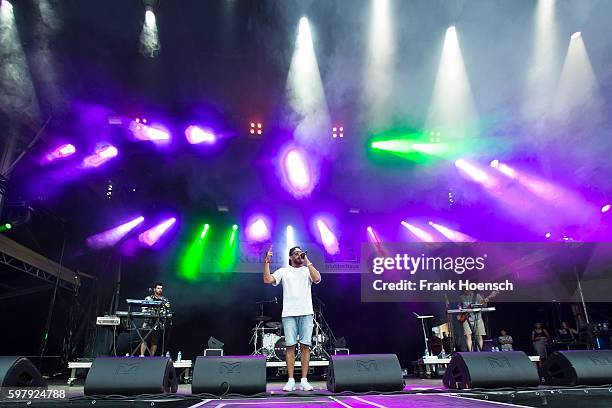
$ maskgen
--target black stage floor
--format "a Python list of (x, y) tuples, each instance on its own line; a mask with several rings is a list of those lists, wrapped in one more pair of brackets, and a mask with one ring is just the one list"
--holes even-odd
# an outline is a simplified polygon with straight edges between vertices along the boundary
[(116, 396), (95, 398), (83, 396), (83, 387), (81, 383), (69, 388), (62, 383), (52, 383), (49, 388), (67, 390), (70, 398), (65, 400), (20, 402), (0, 401), (0, 407), (28, 406), (45, 407), (163, 407), (190, 408), (203, 407), (207, 408), (238, 407), (246, 408), (259, 407), (281, 408), (308, 407), (330, 407), (363, 408), (367, 407), (390, 408), (402, 407), (413, 408), (438, 408), (442, 407), (465, 408), (526, 407), (573, 408), (581, 406), (591, 408), (612, 408), (612, 387), (550, 388), (527, 389), (521, 390), (514, 389), (461, 391), (445, 389), (440, 380), (409, 379), (402, 393), (385, 394), (376, 393), (356, 394), (345, 393), (335, 394), (328, 392), (324, 382), (311, 382), (316, 389), (312, 392), (297, 391), (289, 394), (282, 391), (283, 382), (268, 383), (267, 396), (250, 397), (229, 396), (222, 398), (191, 395), (190, 385), (181, 384), (177, 394), (165, 396), (141, 396), (134, 398), (120, 398)]

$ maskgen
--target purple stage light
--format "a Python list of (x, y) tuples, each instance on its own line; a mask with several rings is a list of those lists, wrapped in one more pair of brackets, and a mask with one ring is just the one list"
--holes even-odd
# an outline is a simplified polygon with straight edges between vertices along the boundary
[(493, 160), (490, 165), (498, 170), (502, 173), (509, 177), (513, 179), (517, 177), (517, 175), (516, 171), (507, 165), (503, 163), (499, 162), (499, 160)]
[(260, 242), (269, 239), (271, 235), (268, 225), (262, 217), (254, 217), (253, 221), (248, 225), (245, 231), (248, 239), (250, 241)]
[(439, 224), (429, 221), (429, 225), (438, 231), (438, 232), (451, 241), (456, 242), (473, 242), (477, 241), (474, 238), (460, 232)]
[(109, 145), (104, 145), (97, 148), (95, 154), (89, 156), (84, 159), (83, 164), (86, 167), (98, 167), (118, 155), (118, 150), (115, 146)]
[(76, 152), (76, 148), (71, 144), (66, 144), (61, 146), (57, 149), (57, 153), (58, 157), (66, 157), (71, 155), (75, 153)]
[(292, 148), (284, 155), (283, 162), (283, 166), (286, 180), (289, 186), (290, 192), (297, 197), (308, 195), (312, 191), (313, 187), (311, 172), (307, 162), (304, 158), (303, 154), (296, 148)]
[(428, 233), (422, 229), (406, 222), (407, 221), (402, 221), (401, 224), (420, 240), (424, 242), (435, 242), (435, 240), (432, 235)]
[(137, 140), (148, 141), (163, 143), (170, 141), (170, 133), (160, 125), (149, 125), (145, 124), (146, 120), (143, 119), (142, 122), (138, 119), (131, 122), (129, 128), (133, 135)]
[(192, 126), (187, 127), (185, 131), (185, 135), (187, 140), (190, 144), (197, 144), (204, 143), (211, 144), (215, 143), (217, 139), (215, 135), (210, 131), (204, 129), (194, 125), (190, 125)]
[(491, 187), (495, 185), (495, 180), (484, 171), (473, 164), (462, 158), (455, 160), (455, 166), (467, 174), (470, 178), (486, 187)]
[(70, 156), (76, 152), (75, 146), (71, 144), (64, 144), (59, 146), (49, 153), (46, 156), (47, 161), (52, 161), (56, 159), (64, 158)]
[(374, 243), (379, 244), (380, 242), (380, 241), (377, 235), (371, 226), (368, 226), (366, 230), (367, 230), (368, 233), (370, 238)]
[(117, 156), (118, 152), (117, 148), (111, 145), (107, 145), (97, 150), (96, 153), (99, 157), (105, 159), (109, 159)]
[(611, 205), (609, 204), (604, 205), (601, 209), (601, 212), (604, 213), (608, 212), (611, 208)]
[(128, 222), (113, 228), (89, 237), (86, 241), (87, 245), (91, 248), (96, 249), (111, 247), (116, 244), (131, 231), (144, 221), (144, 217), (141, 216)]
[(161, 236), (169, 230), (176, 221), (176, 218), (173, 217), (166, 220), (144, 232), (139, 235), (139, 241), (148, 246), (152, 246), (157, 243)]
[(338, 241), (335, 235), (323, 219), (317, 219), (316, 224), (320, 234), (321, 240), (327, 253), (332, 255), (338, 253), (339, 249)]

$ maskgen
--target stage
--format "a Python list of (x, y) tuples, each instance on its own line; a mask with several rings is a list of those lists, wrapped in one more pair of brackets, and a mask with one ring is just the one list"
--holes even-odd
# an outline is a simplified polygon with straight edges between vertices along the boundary
[(445, 389), (440, 380), (407, 378), (405, 389), (401, 392), (385, 394), (373, 392), (369, 393), (332, 393), (328, 391), (324, 382), (312, 381), (315, 391), (311, 392), (298, 391), (289, 393), (282, 391), (283, 382), (268, 382), (266, 395), (247, 397), (230, 395), (222, 398), (211, 396), (191, 395), (191, 385), (181, 384), (177, 393), (169, 395), (149, 395), (137, 397), (123, 398), (118, 396), (94, 397), (84, 397), (83, 392), (83, 383), (78, 383), (72, 387), (66, 387), (64, 382), (55, 382), (50, 384), (49, 389), (67, 390), (68, 399), (55, 401), (9, 402), (5, 400), (0, 401), (0, 406), (4, 407), (28, 405), (42, 407), (72, 406), (77, 407), (93, 406), (112, 407), (134, 407), (155, 406), (184, 408), (207, 407), (276, 407), (274, 408), (305, 406), (358, 408), (373, 407), (384, 408), (388, 407), (427, 408), (452, 407), (457, 408), (532, 407), (565, 408), (588, 404), (589, 408), (609, 408), (612, 404), (612, 388), (598, 387), (565, 388), (555, 387), (542, 387), (531, 389), (469, 390), (461, 391)]

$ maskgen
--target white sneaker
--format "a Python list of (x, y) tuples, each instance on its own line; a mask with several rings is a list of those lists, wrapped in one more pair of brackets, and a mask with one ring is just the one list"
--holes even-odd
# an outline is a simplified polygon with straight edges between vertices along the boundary
[(302, 378), (301, 380), (300, 387), (303, 391), (311, 391), (314, 389), (313, 386), (310, 385), (306, 378)]
[(295, 391), (296, 387), (295, 384), (295, 380), (292, 378), (290, 378), (287, 382), (285, 386), (283, 388), (284, 391), (289, 392)]

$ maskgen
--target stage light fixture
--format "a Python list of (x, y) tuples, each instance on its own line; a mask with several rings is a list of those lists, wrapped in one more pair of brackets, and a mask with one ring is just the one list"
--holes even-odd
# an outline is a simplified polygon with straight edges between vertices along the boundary
[(64, 144), (57, 147), (46, 155), (46, 161), (50, 162), (57, 159), (68, 157), (75, 153), (76, 149), (74, 145), (70, 144)]
[(572, 40), (575, 40), (581, 37), (581, 32), (576, 32), (572, 34), (571, 37)]
[(548, 231), (545, 235), (545, 238), (550, 238), (551, 237), (551, 233), (549, 232)]
[(250, 122), (250, 124), (249, 133), (252, 135), (257, 135), (261, 136), (263, 133), (263, 126), (261, 122)]
[(461, 158), (455, 161), (455, 166), (469, 176), (473, 180), (481, 184), (486, 187), (491, 187), (496, 184), (494, 179), (481, 169), (475, 165), (465, 159)]
[(428, 223), (431, 227), (435, 229), (446, 238), (451, 241), (456, 242), (475, 242), (476, 240), (472, 237), (468, 235), (462, 233), (445, 226), (429, 221)]
[(166, 233), (175, 223), (177, 220), (173, 217), (166, 220), (144, 232), (139, 235), (139, 241), (146, 245), (150, 247), (154, 245), (158, 242), (162, 235)]
[(368, 226), (366, 229), (368, 233), (370, 238), (374, 243), (379, 244), (380, 242), (380, 241), (377, 235), (374, 230), (371, 226)]
[(432, 235), (428, 233), (422, 229), (405, 221), (401, 221), (401, 225), (405, 227), (407, 229), (415, 236), (421, 241), (426, 242), (435, 242), (435, 240)]
[(118, 150), (115, 146), (109, 145), (101, 145), (96, 148), (95, 154), (89, 156), (84, 159), (83, 164), (84, 167), (98, 167), (118, 155)]
[(611, 208), (611, 204), (607, 204), (605, 205), (601, 208), (601, 212), (604, 213), (608, 212)]
[(327, 224), (323, 219), (317, 219), (316, 224), (320, 235), (321, 241), (324, 247), (326, 252), (331, 255), (338, 253), (339, 249), (338, 241), (335, 235)]
[(224, 273), (233, 271), (235, 265), (238, 258), (238, 241), (236, 238), (238, 228), (237, 224), (233, 224), (231, 228), (227, 237), (227, 240), (221, 252), (219, 259), (219, 272)]
[(246, 229), (247, 238), (252, 241), (259, 242), (265, 241), (270, 238), (270, 231), (268, 226), (263, 218), (257, 217)]
[(187, 127), (185, 131), (185, 135), (187, 140), (190, 144), (198, 144), (202, 143), (211, 144), (215, 143), (217, 139), (214, 133), (208, 130), (206, 130), (198, 126), (192, 125)]
[(118, 152), (117, 148), (111, 145), (108, 145), (97, 150), (96, 153), (100, 158), (109, 159), (107, 158), (112, 158), (117, 156)]
[(309, 163), (306, 159), (305, 153), (298, 148), (292, 147), (287, 150), (282, 156), (281, 167), (285, 189), (291, 193), (294, 197), (299, 198), (307, 196), (312, 192), (314, 185), (312, 170)]
[(90, 248), (98, 249), (111, 247), (115, 245), (131, 231), (143, 222), (145, 218), (141, 216), (139, 217), (113, 228), (91, 236), (85, 241)]
[(5, 232), (3, 231), (11, 230), (13, 228), (12, 224), (8, 223), (4, 223), (6, 224), (0, 225), (0, 232)]
[(343, 138), (344, 136), (344, 127), (342, 126), (333, 126), (332, 129), (332, 137), (335, 138)]
[(439, 131), (430, 131), (429, 134), (429, 142), (432, 143), (438, 143), (441, 141), (440, 136), (441, 136), (441, 132)]
[(211, 226), (207, 223), (202, 226), (201, 230), (194, 236), (185, 253), (181, 259), (179, 267), (179, 272), (180, 276), (189, 281), (194, 281), (198, 279), (200, 270), (202, 269), (202, 260), (209, 230)]
[(205, 224), (200, 234), (200, 240), (204, 239), (210, 227), (209, 223)]

